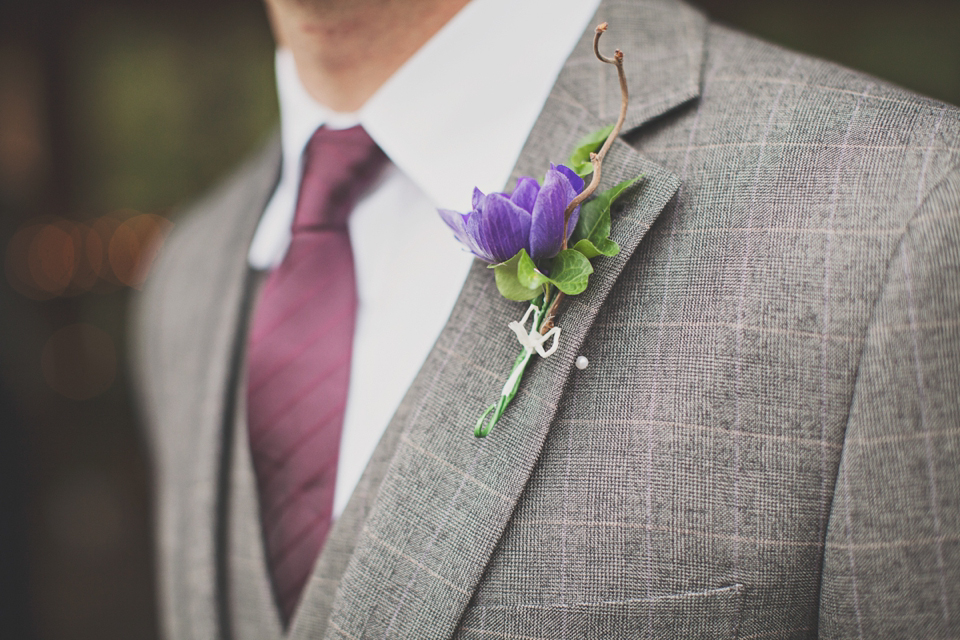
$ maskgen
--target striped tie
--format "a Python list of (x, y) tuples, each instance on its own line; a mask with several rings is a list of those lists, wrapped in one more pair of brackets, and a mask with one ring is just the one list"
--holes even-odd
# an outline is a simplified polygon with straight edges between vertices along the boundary
[(304, 171), (289, 250), (282, 263), (269, 275), (255, 309), (249, 338), (247, 403), (250, 446), (257, 479), (265, 547), (274, 593), (285, 624), (289, 622), (331, 524), (340, 439), (347, 397), (357, 302), (353, 257), (346, 222), (358, 197), (370, 186), (384, 164), (385, 156), (360, 126), (342, 130), (318, 129), (306, 147)]

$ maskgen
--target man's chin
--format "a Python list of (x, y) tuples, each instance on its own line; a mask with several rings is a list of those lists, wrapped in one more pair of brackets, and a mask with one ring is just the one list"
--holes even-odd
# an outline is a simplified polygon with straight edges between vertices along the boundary
[[(268, 1), (286, 5), (292, 5), (309, 12), (318, 18), (323, 19), (337, 18), (347, 15), (354, 14), (359, 11), (384, 7), (391, 4), (391, 0), (268, 0)], [(423, 0), (402, 0), (408, 4), (414, 4)]]

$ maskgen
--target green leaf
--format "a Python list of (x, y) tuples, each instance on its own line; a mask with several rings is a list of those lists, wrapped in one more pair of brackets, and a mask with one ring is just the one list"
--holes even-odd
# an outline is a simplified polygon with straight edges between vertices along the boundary
[(525, 250), (522, 250), (507, 262), (489, 266), (494, 269), (497, 288), (502, 295), (508, 299), (516, 301), (526, 301), (534, 298), (541, 293), (541, 287), (537, 286), (533, 288), (525, 286), (521, 282), (518, 275), (518, 267), (523, 258), (532, 262)]
[(575, 244), (582, 240), (590, 240), (594, 245), (596, 239), (609, 236), (611, 223), (609, 209), (609, 203), (604, 200), (602, 193), (601, 195), (584, 203), (581, 207), (578, 221), (570, 240)]
[(574, 249), (581, 252), (586, 258), (592, 258), (598, 255), (613, 256), (619, 254), (619, 246), (609, 239), (611, 227), (611, 216), (610, 211), (612, 203), (629, 188), (639, 180), (642, 175), (633, 179), (622, 182), (610, 189), (601, 193), (581, 206), (580, 214), (577, 225), (571, 237)]
[(518, 253), (519, 259), (517, 267), (517, 274), (519, 282), (522, 286), (531, 289), (537, 289), (550, 280), (548, 277), (538, 270), (535, 264), (524, 248)]
[(550, 280), (559, 290), (568, 295), (575, 295), (584, 291), (587, 287), (589, 275), (593, 273), (592, 265), (582, 252), (572, 249), (568, 249), (560, 252), (552, 259), (550, 271)]
[(645, 177), (641, 174), (631, 179), (621, 182), (610, 189), (602, 193), (597, 197), (608, 199), (607, 207), (611, 206), (625, 191), (631, 187), (642, 178)]
[(584, 255), (586, 258), (591, 259), (601, 254), (595, 245), (590, 241), (586, 239), (581, 239), (572, 246), (573, 250), (577, 251)]
[(586, 239), (579, 240), (573, 247), (574, 250), (579, 252), (589, 259), (591, 259), (599, 255), (603, 255), (609, 257), (615, 256), (619, 253), (620, 249), (619, 245), (615, 242), (607, 238), (600, 241), (599, 247), (591, 241)]
[(576, 173), (582, 177), (588, 176), (593, 172), (593, 168), (590, 158), (590, 154), (597, 151), (602, 145), (613, 129), (615, 125), (611, 125), (602, 129), (586, 135), (578, 141), (574, 150), (569, 159), (569, 165)]
[(614, 241), (608, 238), (605, 238), (596, 246), (597, 250), (603, 255), (607, 257), (612, 257), (618, 255), (620, 251), (619, 245)]
[[(636, 183), (642, 176), (637, 177), (622, 182), (609, 189), (598, 194), (581, 208), (581, 221), (584, 217), (584, 209), (587, 208), (587, 222), (584, 223), (583, 229), (589, 232), (582, 237), (591, 238), (589, 231), (595, 228), (598, 229), (596, 216), (600, 216), (605, 212), (609, 218), (610, 209), (612, 205), (625, 191)], [(579, 219), (577, 228), (581, 227)], [(609, 228), (606, 233), (609, 235)]]

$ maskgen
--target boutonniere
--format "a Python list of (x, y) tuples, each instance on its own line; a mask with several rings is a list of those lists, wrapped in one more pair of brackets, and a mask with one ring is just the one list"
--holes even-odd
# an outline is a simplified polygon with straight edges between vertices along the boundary
[(594, 40), (594, 52), (600, 61), (617, 66), (622, 96), (618, 122), (579, 140), (567, 164), (551, 165), (541, 183), (530, 177), (520, 177), (512, 193), (484, 193), (474, 189), (471, 212), (464, 213), (440, 209), (440, 215), (463, 245), (492, 268), (499, 292), (509, 300), (530, 302), (521, 320), (508, 323), (522, 348), (498, 400), (481, 413), (475, 427), (476, 437), (485, 437), (498, 421), (516, 394), (524, 371), (534, 354), (547, 359), (558, 349), (562, 331), (556, 323), (558, 308), (565, 296), (579, 294), (586, 290), (593, 269), (590, 260), (602, 256), (616, 256), (621, 249), (609, 236), (611, 227), (610, 209), (613, 202), (640, 177), (626, 181), (594, 196), (600, 181), (603, 159), (620, 131), (626, 116), (628, 96), (622, 53), (619, 49), (611, 59), (599, 52), (599, 39), (608, 26), (605, 22), (597, 27)]

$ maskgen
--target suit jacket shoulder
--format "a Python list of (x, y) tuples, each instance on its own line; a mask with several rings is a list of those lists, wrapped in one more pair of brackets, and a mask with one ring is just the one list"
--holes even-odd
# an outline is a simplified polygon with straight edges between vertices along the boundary
[(222, 453), (228, 449), (230, 431), (222, 429), (231, 409), (230, 390), (237, 384), (237, 347), (247, 290), (247, 250), (257, 223), (277, 180), (280, 164), (280, 145), (275, 137), (265, 149), (178, 219), (144, 290), (133, 302), (131, 330), (134, 375), (142, 414), (153, 450), (161, 621), (168, 638), (218, 638), (222, 621), (218, 616), (222, 585), (218, 587), (222, 524), (218, 516), (223, 499)]
[[(168, 364), (179, 359), (182, 352), (195, 349), (196, 345), (188, 342), (204, 334), (203, 327), (220, 301), (217, 292), (221, 290), (226, 273), (227, 256), (231, 257), (230, 267), (234, 267), (235, 257), (245, 253), (244, 244), (248, 245), (251, 233), (278, 178), (280, 165), (280, 148), (278, 136), (273, 136), (264, 148), (246, 161), (206, 195), (174, 217), (174, 226), (142, 292), (135, 297), (132, 312), (132, 345), (139, 392), (145, 401), (158, 392)], [(150, 401), (151, 412), (162, 411), (163, 402)]]

